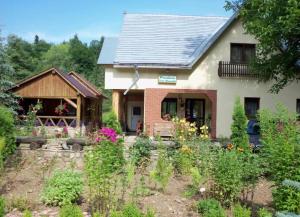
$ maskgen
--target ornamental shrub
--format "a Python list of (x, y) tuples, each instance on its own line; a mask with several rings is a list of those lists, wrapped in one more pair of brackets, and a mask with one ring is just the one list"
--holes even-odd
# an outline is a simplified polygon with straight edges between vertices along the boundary
[(67, 206), (63, 206), (60, 210), (59, 213), (59, 217), (83, 217), (83, 215), (82, 211), (79, 206), (73, 205), (65, 205)]
[(197, 205), (197, 207), (198, 213), (199, 213), (204, 217), (226, 217), (225, 211), (222, 207), (219, 201), (218, 201), (214, 199), (206, 199), (204, 200), (200, 200)]
[(136, 141), (135, 142), (131, 148), (130, 146), (130, 153), (131, 159), (137, 166), (141, 163), (146, 162), (150, 160), (151, 148), (151, 141), (149, 137), (137, 137)]
[(237, 150), (227, 151), (219, 150), (217, 154), (213, 163), (213, 168), (212, 175), (214, 182), (214, 190), (215, 198), (222, 202), (222, 204), (226, 206), (230, 206), (237, 198), (240, 194), (243, 187), (243, 163), (240, 158), (240, 154)]
[(261, 129), (261, 139), (263, 146), (261, 153), (264, 156), (266, 169), (275, 185), (275, 189), (273, 192), (273, 198), (276, 209), (280, 211), (294, 212), (300, 215), (300, 194), (298, 190), (292, 187), (283, 185), (283, 181), (286, 179), (292, 180), (300, 183), (300, 143), (298, 139), (300, 134), (296, 115), (289, 112), (284, 106), (279, 104), (275, 112), (272, 112), (268, 110), (264, 110), (260, 112), (259, 117)]
[(0, 107), (0, 137), (5, 138), (5, 145), (2, 151), (2, 156), (5, 160), (6, 157), (14, 152), (16, 148), (15, 137), (15, 129), (14, 118), (12, 112), (8, 108), (1, 106)]
[(251, 210), (248, 208), (244, 207), (239, 204), (238, 204), (234, 206), (233, 209), (233, 216), (236, 217), (251, 217)]
[(79, 199), (79, 197), (83, 190), (83, 183), (82, 174), (78, 172), (76, 172), (72, 170), (62, 170), (60, 171), (58, 170), (54, 172), (53, 176), (48, 179), (43, 189), (41, 197), (43, 202), (48, 205), (58, 205), (60, 206), (72, 204), (74, 202)]
[(1, 195), (0, 197), (0, 217), (4, 217), (5, 215), (5, 200)]
[(122, 132), (122, 128), (120, 123), (118, 119), (117, 118), (116, 114), (112, 111), (111, 112), (105, 113), (103, 117), (103, 123), (105, 127), (114, 129), (118, 134), (121, 134)]
[(241, 103), (240, 98), (236, 98), (232, 117), (233, 121), (231, 128), (232, 133), (231, 136), (231, 140), (235, 147), (240, 148), (244, 150), (249, 150), (249, 138), (247, 132), (247, 118), (245, 114), (244, 108)]

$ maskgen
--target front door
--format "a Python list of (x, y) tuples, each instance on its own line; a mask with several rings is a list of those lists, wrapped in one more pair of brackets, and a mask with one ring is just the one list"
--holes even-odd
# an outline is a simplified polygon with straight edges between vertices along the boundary
[(203, 99), (186, 99), (185, 118), (186, 116), (187, 121), (192, 122), (192, 123), (195, 122), (198, 128), (204, 125), (205, 123), (205, 100)]
[(138, 121), (141, 121), (139, 122), (143, 123), (143, 103), (137, 102), (131, 102), (133, 103), (129, 103), (128, 108), (128, 127), (130, 131), (136, 131)]

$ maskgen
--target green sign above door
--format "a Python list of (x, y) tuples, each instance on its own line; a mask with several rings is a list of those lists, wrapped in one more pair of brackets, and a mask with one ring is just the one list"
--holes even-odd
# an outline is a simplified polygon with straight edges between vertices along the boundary
[(158, 83), (163, 84), (176, 84), (177, 79), (176, 76), (172, 75), (160, 75), (158, 79)]

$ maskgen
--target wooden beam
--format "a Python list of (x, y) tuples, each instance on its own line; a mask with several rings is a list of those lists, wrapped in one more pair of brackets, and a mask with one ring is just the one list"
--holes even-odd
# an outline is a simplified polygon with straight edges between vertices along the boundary
[(62, 98), (73, 107), (76, 109), (77, 109), (77, 105), (71, 100), (67, 98)]
[(80, 127), (81, 115), (81, 95), (78, 94), (77, 99), (77, 103), (76, 118), (76, 127)]

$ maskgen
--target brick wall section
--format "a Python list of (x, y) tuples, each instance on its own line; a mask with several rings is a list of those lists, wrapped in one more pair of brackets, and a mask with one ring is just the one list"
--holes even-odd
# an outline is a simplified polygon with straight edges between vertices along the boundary
[(148, 88), (150, 89), (145, 89), (144, 95), (145, 111), (144, 113), (145, 117), (145, 123), (146, 133), (151, 136), (153, 136), (153, 129), (154, 123), (162, 123), (167, 122), (161, 119), (161, 103), (168, 93), (177, 93), (181, 94), (188, 93), (200, 94), (204, 94), (208, 97), (211, 102), (212, 106), (211, 115), (211, 136), (212, 138), (216, 138), (216, 123), (217, 113), (216, 115), (217, 107), (217, 91), (215, 90), (188, 89), (168, 89)]

